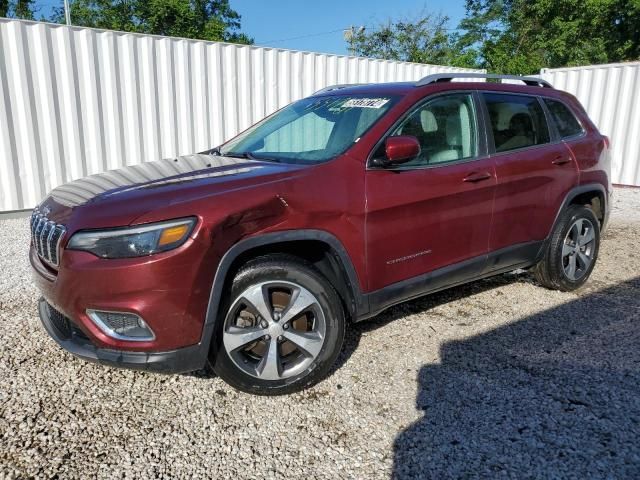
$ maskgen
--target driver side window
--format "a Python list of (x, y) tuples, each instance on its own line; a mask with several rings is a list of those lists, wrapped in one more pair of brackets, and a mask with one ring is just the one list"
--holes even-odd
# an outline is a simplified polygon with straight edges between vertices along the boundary
[[(477, 130), (475, 110), (471, 94), (452, 94), (438, 97), (422, 105), (409, 114), (391, 134), (391, 136), (404, 135), (414, 136), (421, 145), (421, 154), (416, 158), (404, 163), (401, 167), (430, 166), (449, 163), (477, 156)], [(384, 145), (379, 153), (384, 157)]]

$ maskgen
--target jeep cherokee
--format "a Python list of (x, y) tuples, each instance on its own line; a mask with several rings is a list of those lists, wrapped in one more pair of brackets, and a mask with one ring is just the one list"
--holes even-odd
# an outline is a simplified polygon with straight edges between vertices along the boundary
[(412, 83), (331, 86), (282, 109), (220, 146), (202, 153), (137, 165), (86, 177), (55, 188), (32, 213), (30, 258), (42, 296), (38, 310), (45, 329), (64, 349), (84, 359), (115, 366), (161, 372), (188, 372), (210, 365), (221, 378), (240, 390), (260, 394), (284, 394), (304, 388), (325, 377), (341, 350), (347, 322), (364, 320), (395, 304), (441, 289), (530, 266), (542, 286), (565, 291), (580, 287), (589, 277), (597, 258), (600, 234), (607, 222), (611, 194), (609, 140), (599, 132), (575, 98), (534, 77), (512, 77), (510, 83), (466, 81), (461, 77), (507, 78), (487, 75), (437, 74)]

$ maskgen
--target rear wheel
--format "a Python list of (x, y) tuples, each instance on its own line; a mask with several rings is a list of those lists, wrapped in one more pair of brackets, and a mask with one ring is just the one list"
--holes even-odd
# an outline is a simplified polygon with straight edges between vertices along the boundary
[(223, 380), (243, 391), (256, 394), (273, 395), (290, 393), (307, 387), (323, 378), (334, 363), (341, 349), (344, 336), (345, 320), (340, 298), (326, 278), (310, 264), (298, 258), (286, 255), (273, 255), (252, 260), (240, 270), (234, 279), (229, 300), (217, 333), (217, 344), (212, 356), (215, 371)]
[(571, 291), (583, 285), (590, 275), (595, 265), (599, 249), (600, 234), (599, 223), (592, 210), (587, 207), (577, 205), (573, 205), (562, 213), (552, 233), (548, 247), (544, 257), (535, 268), (535, 276), (541, 284), (549, 288), (565, 291)]

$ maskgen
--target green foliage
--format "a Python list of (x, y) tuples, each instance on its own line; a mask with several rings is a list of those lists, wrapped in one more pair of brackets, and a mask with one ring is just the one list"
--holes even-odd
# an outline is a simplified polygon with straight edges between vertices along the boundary
[(446, 16), (431, 14), (425, 12), (415, 21), (406, 20), (394, 21), (390, 20), (371, 31), (355, 31), (348, 41), (351, 54), (367, 57), (421, 63), (444, 64), (451, 58), (451, 49), (450, 40), (446, 26), (448, 20)]
[(350, 49), (356, 54), (380, 58), (486, 69), (493, 73), (526, 74), (536, 73), (542, 68), (548, 68), (640, 60), (640, 0), (466, 0), (466, 15), (455, 32), (449, 32), (446, 27), (447, 17), (423, 13), (411, 21), (390, 21), (371, 32), (356, 33), (350, 41)]
[(476, 65), (498, 73), (534, 73), (545, 67), (549, 68), (636, 60), (640, 58), (640, 0), (467, 0), (467, 15), (460, 25), (462, 33), (457, 44), (460, 51), (472, 51), (476, 56)]
[[(240, 15), (230, 7), (228, 0), (71, 0), (71, 22), (75, 25), (106, 29), (189, 38), (249, 44), (253, 44), (253, 39), (240, 32)], [(54, 12), (52, 20), (59, 23), (64, 23), (64, 9), (60, 6)]]
[(615, 62), (640, 58), (640, 0), (562, 0), (558, 1), (540, 0), (532, 6), (531, 13), (539, 18), (544, 28), (540, 28), (536, 40), (543, 52), (543, 62), (550, 67), (568, 65), (579, 65), (595, 63)]
[(0, 0), (0, 17), (24, 19), (30, 20), (34, 18), (32, 5), (34, 0), (17, 0), (13, 1), (9, 0)]

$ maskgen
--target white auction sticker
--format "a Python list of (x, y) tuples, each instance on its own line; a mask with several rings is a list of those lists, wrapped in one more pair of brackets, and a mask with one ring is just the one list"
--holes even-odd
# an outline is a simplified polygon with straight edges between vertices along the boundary
[(342, 108), (347, 108), (351, 107), (360, 108), (371, 108), (378, 109), (385, 105), (389, 100), (388, 98), (354, 98), (349, 100), (342, 105)]

